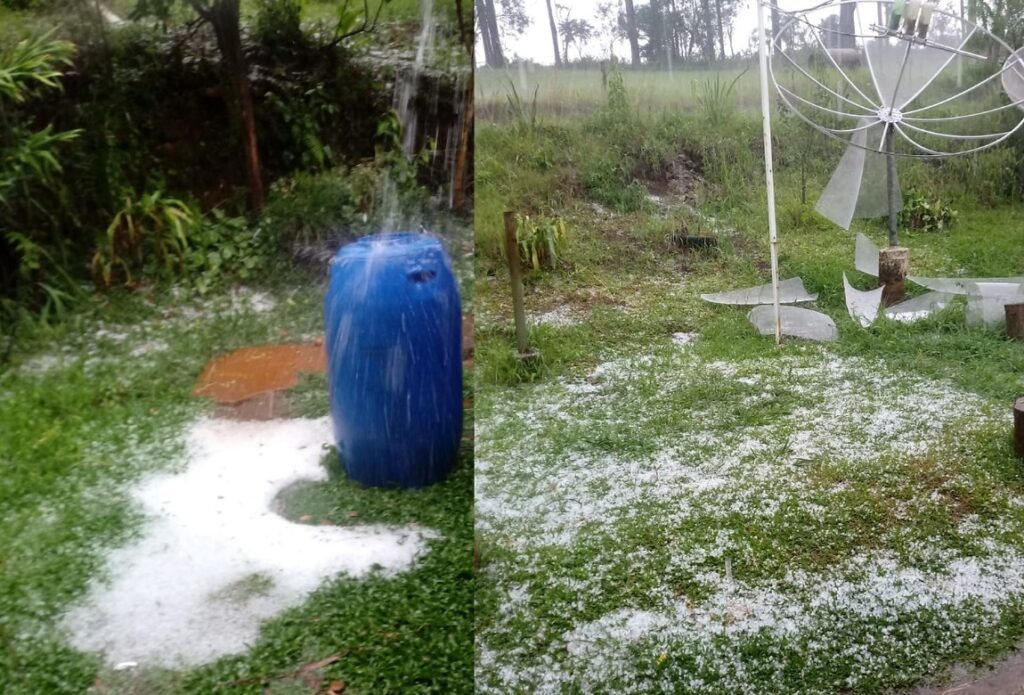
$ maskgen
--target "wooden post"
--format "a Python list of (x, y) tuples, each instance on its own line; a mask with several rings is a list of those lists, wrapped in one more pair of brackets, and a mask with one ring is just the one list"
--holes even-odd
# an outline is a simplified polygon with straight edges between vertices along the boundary
[(879, 279), (883, 287), (883, 302), (887, 307), (902, 300), (905, 295), (905, 279), (908, 272), (909, 260), (909, 249), (903, 247), (891, 246), (879, 250)]
[(529, 349), (524, 306), (522, 277), (520, 259), (517, 237), (515, 213), (511, 211), (504, 211), (505, 245), (512, 287), (514, 317), (515, 322), (517, 349), (521, 355), (527, 354)]
[(1024, 397), (1018, 397), (1014, 406), (1014, 433), (1015, 453), (1017, 457), (1024, 459)]
[(1024, 303), (1005, 304), (1006, 327), (1007, 334), (1010, 338), (1018, 340), (1024, 341)]

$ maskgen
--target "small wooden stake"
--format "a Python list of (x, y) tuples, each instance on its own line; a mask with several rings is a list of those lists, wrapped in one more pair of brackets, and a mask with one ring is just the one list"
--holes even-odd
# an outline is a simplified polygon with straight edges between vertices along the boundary
[(887, 306), (897, 303), (905, 297), (905, 279), (908, 272), (909, 262), (909, 249), (903, 247), (891, 246), (879, 250), (879, 279), (883, 287), (883, 302)]
[(1024, 397), (1021, 397), (1016, 400), (1014, 407), (1014, 432), (1015, 452), (1017, 457), (1024, 459)]
[(529, 350), (524, 306), (522, 276), (518, 243), (516, 231), (517, 226), (514, 211), (504, 211), (504, 220), (506, 256), (508, 261), (512, 289), (517, 348), (521, 355), (527, 354)]
[(1007, 335), (1013, 339), (1024, 341), (1024, 303), (1016, 303), (1014, 304), (1005, 304), (1005, 310)]

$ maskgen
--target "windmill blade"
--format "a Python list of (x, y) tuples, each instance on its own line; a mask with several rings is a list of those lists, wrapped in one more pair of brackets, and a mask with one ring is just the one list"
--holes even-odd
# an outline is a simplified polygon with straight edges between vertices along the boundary
[[(953, 60), (956, 54), (944, 49), (898, 39), (888, 36), (879, 36), (865, 41), (864, 46), (868, 67), (879, 98), (883, 106), (902, 110), (915, 100), (939, 75)], [(932, 34), (942, 36), (944, 44), (960, 48), (965, 43), (962, 26), (941, 14), (936, 14), (933, 21)], [(967, 39), (974, 33), (968, 32)]]
[(859, 233), (856, 238), (855, 251), (855, 267), (858, 271), (877, 278), (879, 274), (879, 257), (880, 249), (863, 234)]
[(1005, 63), (1001, 78), (1003, 89), (1012, 102), (1016, 104), (1019, 109), (1024, 110), (1024, 48), (1020, 48), (1008, 57)]
[[(839, 227), (848, 230), (853, 218), (871, 218), (889, 215), (889, 203), (885, 156), (873, 150), (881, 141), (884, 125), (880, 122), (853, 133), (851, 141), (817, 203), (816, 210)], [(902, 205), (897, 179), (896, 185), (899, 210)], [(871, 119), (862, 119), (860, 125), (869, 125)]]

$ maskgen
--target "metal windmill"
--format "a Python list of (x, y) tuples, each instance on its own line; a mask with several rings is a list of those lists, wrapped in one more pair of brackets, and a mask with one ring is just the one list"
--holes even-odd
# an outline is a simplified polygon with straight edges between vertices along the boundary
[[(888, 216), (890, 249), (898, 246), (897, 214), (901, 204), (896, 162), (898, 158), (939, 158), (973, 153), (998, 145), (1024, 126), (1024, 50), (1016, 52), (998, 37), (971, 21), (921, 0), (830, 0), (799, 11), (775, 10), (784, 18), (771, 38), (765, 30), (764, 11), (774, 3), (758, 0), (760, 72), (773, 286), (778, 286), (777, 250), (769, 95), (771, 85), (789, 111), (819, 131), (848, 145), (817, 205), (817, 210), (845, 229), (854, 217)], [(781, 340), (781, 322), (778, 298), (775, 291), (776, 340)], [(785, 40), (799, 31), (811, 40), (803, 45)], [(965, 88), (959, 86), (963, 75), (980, 76)], [(983, 43), (986, 54), (967, 49)], [(999, 91), (1000, 82), (1009, 98), (1008, 103)], [(836, 12), (848, 21), (837, 21)], [(956, 61), (956, 70), (945, 70)]]

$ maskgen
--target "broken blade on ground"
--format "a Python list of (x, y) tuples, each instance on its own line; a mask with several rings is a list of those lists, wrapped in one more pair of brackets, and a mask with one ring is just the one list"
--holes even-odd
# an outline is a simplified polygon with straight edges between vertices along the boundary
[[(774, 303), (772, 283), (718, 293), (702, 294), (701, 299), (712, 303), (734, 305), (761, 305)], [(806, 290), (800, 277), (780, 281), (779, 286), (779, 302), (785, 304), (800, 302), (813, 301), (817, 299), (817, 294), (809, 294)]]
[[(781, 306), (780, 313), (783, 335), (817, 341), (835, 341), (838, 337), (838, 331), (832, 319), (821, 312), (797, 307)], [(775, 315), (773, 306), (762, 305), (756, 307), (749, 312), (748, 319), (762, 335), (775, 335)]]
[(945, 293), (967, 295), (975, 291), (978, 284), (988, 283), (1007, 284), (1019, 284), (1024, 283), (1024, 276), (1000, 278), (943, 278), (908, 276), (907, 280), (931, 290)]
[(862, 233), (858, 233), (856, 238), (855, 255), (855, 266), (857, 270), (873, 277), (878, 277), (879, 271), (879, 257), (880, 249), (875, 244)]
[(980, 282), (970, 288), (965, 315), (967, 326), (981, 326), (992, 329), (996, 329), (1005, 324), (1005, 305), (1024, 302), (1024, 285), (1018, 283)]
[(858, 290), (851, 286), (844, 271), (843, 278), (846, 305), (850, 316), (865, 328), (871, 326), (877, 318), (881, 304), (883, 287), (879, 287), (873, 290), (865, 291)]
[(884, 312), (887, 318), (906, 323), (911, 323), (925, 318), (948, 307), (957, 295), (943, 292), (932, 291), (886, 308)]

